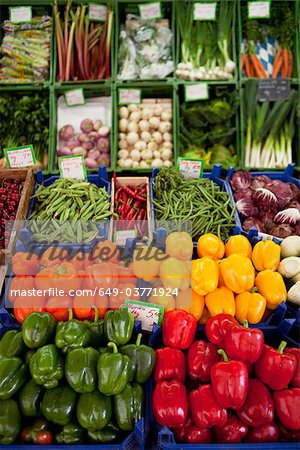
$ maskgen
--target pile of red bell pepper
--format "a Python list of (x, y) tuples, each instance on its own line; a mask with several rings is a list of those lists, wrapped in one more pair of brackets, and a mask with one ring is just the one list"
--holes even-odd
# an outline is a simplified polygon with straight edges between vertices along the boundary
[(175, 438), (178, 442), (202, 444), (207, 443), (251, 443), (299, 441), (300, 437), (300, 348), (286, 348), (286, 342), (281, 342), (278, 349), (265, 344), (263, 331), (255, 328), (248, 328), (246, 321), (242, 326), (230, 315), (220, 314), (209, 319), (205, 327), (206, 339), (194, 340), (196, 335), (196, 320), (193, 315), (181, 310), (173, 310), (165, 314), (162, 325), (162, 334), (164, 347), (156, 350), (156, 365), (154, 375), (156, 385), (153, 392), (153, 409), (156, 420), (161, 426), (167, 426), (174, 432)]

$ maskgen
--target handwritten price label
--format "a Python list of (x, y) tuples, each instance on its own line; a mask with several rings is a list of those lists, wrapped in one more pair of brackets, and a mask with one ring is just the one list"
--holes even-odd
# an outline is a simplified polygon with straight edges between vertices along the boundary
[(204, 160), (202, 159), (198, 160), (194, 159), (182, 158), (178, 158), (177, 166), (178, 170), (184, 177), (185, 178), (200, 178), (202, 175), (204, 167)]
[(149, 20), (160, 19), (162, 16), (161, 7), (161, 3), (158, 2), (156, 3), (139, 4), (138, 6), (140, 11), (140, 17), (144, 20)]
[(248, 18), (253, 19), (265, 18), (269, 18), (270, 16), (270, 12), (271, 6), (270, 1), (251, 1), (253, 2), (248, 2)]
[(90, 21), (105, 22), (107, 18), (107, 6), (104, 5), (91, 3), (90, 5), (89, 3), (89, 19)]
[(141, 328), (146, 331), (152, 331), (154, 323), (161, 325), (162, 320), (164, 312), (164, 307), (160, 305), (151, 304), (146, 302), (135, 301), (126, 299), (125, 303), (124, 308), (133, 314), (135, 320), (141, 321)]
[(217, 2), (213, 2), (215, 3), (195, 3), (194, 6), (194, 17), (193, 15), (194, 20), (203, 21), (214, 21), (216, 20), (216, 16)]
[(119, 89), (119, 105), (132, 104), (137, 104), (141, 103), (141, 90), (137, 89)]
[(30, 6), (22, 6), (20, 7), (10, 7), (9, 9), (9, 13), (10, 21), (13, 23), (23, 23), (30, 22), (32, 19), (32, 7)]
[(74, 156), (70, 156), (62, 157), (58, 158), (58, 162), (61, 178), (71, 178), (81, 180), (87, 179), (87, 174), (83, 156)]
[(191, 101), (204, 100), (209, 98), (209, 93), (208, 84), (206, 83), (198, 83), (190, 85), (185, 85), (185, 101)]
[(24, 146), (20, 147), (4, 149), (4, 154), (9, 168), (17, 168), (34, 166), (36, 162), (35, 154), (32, 145), (27, 145), (29, 146)]
[(116, 245), (121, 246), (125, 246), (126, 244), (126, 240), (128, 239), (132, 239), (136, 238), (137, 234), (137, 230), (133, 229), (134, 230), (120, 230), (115, 232), (114, 239)]
[(65, 93), (65, 99), (67, 106), (71, 107), (72, 106), (83, 105), (85, 104), (85, 100), (84, 96), (83, 89), (73, 89), (75, 90), (71, 90)]

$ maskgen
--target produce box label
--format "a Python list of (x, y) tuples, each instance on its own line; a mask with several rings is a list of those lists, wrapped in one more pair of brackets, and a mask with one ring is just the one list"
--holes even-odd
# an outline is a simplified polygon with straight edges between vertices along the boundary
[(193, 18), (194, 20), (203, 21), (215, 21), (216, 19), (217, 2), (213, 2), (211, 3), (195, 3), (194, 5)]
[(124, 306), (124, 309), (133, 314), (135, 320), (141, 321), (141, 326), (142, 330), (148, 331), (152, 331), (154, 324), (155, 323), (161, 326), (162, 320), (164, 313), (164, 306), (153, 304), (146, 302), (137, 301), (126, 299)]
[(30, 6), (22, 6), (20, 7), (10, 7), (9, 10), (9, 17), (11, 22), (14, 23), (23, 23), (30, 22), (32, 19), (32, 7)]
[(83, 90), (82, 88), (80, 89), (69, 90), (69, 91), (65, 93), (65, 99), (67, 106), (71, 107), (74, 106), (83, 105), (85, 104), (85, 100)]
[(185, 85), (184, 87), (185, 101), (190, 101), (205, 100), (209, 98), (209, 90), (208, 83), (195, 83), (197, 84)]
[(120, 105), (124, 105), (132, 103), (135, 104), (140, 104), (141, 102), (141, 90), (139, 89), (119, 89), (119, 93), (118, 104)]
[(178, 170), (184, 177), (185, 178), (200, 178), (202, 175), (204, 168), (204, 159), (195, 159), (183, 158), (179, 157), (177, 161), (177, 166)]
[(272, 101), (285, 100), (289, 99), (291, 90), (291, 85), (289, 80), (285, 79), (265, 79), (263, 80), (259, 80), (258, 91), (258, 100), (262, 102), (267, 101)]
[(249, 19), (270, 18), (270, 9), (271, 4), (270, 0), (268, 1), (254, 1), (248, 2), (248, 17)]
[(89, 4), (89, 20), (92, 21), (101, 22), (105, 22), (107, 18), (107, 6), (99, 4), (94, 3), (90, 3), (92, 4)]
[(162, 18), (161, 6), (161, 2), (152, 2), (154, 3), (139, 4), (138, 6), (140, 13), (140, 17), (144, 20), (149, 20), (158, 19)]
[(34, 166), (36, 163), (36, 159), (33, 147), (32, 145), (23, 146), (14, 148), (10, 148), (4, 149), (4, 154), (9, 168), (17, 168)]
[(135, 229), (131, 229), (133, 230), (120, 230), (115, 232), (114, 235), (114, 240), (115, 244), (119, 246), (123, 246), (126, 244), (126, 240), (129, 239), (135, 239), (137, 236), (137, 230)]
[(60, 157), (58, 158), (58, 162), (60, 174), (61, 178), (72, 178), (76, 179), (81, 180), (87, 179), (87, 174), (86, 167), (84, 161), (84, 157), (82, 156), (70, 155), (72, 156)]

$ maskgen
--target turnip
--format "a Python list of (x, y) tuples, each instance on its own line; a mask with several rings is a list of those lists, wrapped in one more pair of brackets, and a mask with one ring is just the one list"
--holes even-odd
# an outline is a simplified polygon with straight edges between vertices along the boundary
[(80, 128), (83, 133), (88, 133), (94, 130), (94, 126), (92, 121), (89, 119), (85, 119), (81, 121)]
[(125, 133), (127, 130), (128, 124), (128, 120), (126, 119), (121, 119), (119, 122), (119, 129), (120, 131)]
[(95, 147), (95, 143), (90, 141), (86, 141), (87, 142), (83, 142), (81, 145), (84, 149), (89, 150), (93, 149)]
[(110, 165), (110, 159), (109, 155), (105, 154), (106, 155), (101, 155), (97, 160), (97, 164), (100, 165), (106, 165), (108, 168)]
[(106, 154), (110, 152), (110, 139), (107, 137), (100, 137), (97, 142), (97, 149), (102, 153), (106, 153)]
[(146, 131), (148, 131), (150, 128), (150, 123), (146, 120), (141, 120), (138, 125), (141, 132)]
[(119, 150), (118, 153), (118, 157), (121, 159), (125, 159), (129, 156), (129, 152), (127, 150), (123, 149), (124, 150)]
[(78, 139), (80, 143), (87, 142), (89, 141), (89, 138), (87, 134), (83, 133), (81, 133), (78, 137)]
[(65, 146), (57, 150), (58, 157), (59, 156), (67, 156), (72, 154), (72, 153), (71, 149)]
[(97, 132), (96, 131), (92, 131), (89, 133), (88, 134), (89, 139), (93, 142), (96, 142), (99, 136)]
[(98, 162), (91, 158), (85, 158), (84, 160), (87, 167), (88, 168), (92, 168), (90, 169), (97, 168), (98, 164), (96, 163)]
[(127, 143), (130, 145), (134, 145), (139, 139), (139, 137), (137, 133), (135, 132), (130, 132), (129, 134), (128, 132), (127, 139)]
[(72, 138), (66, 143), (66, 147), (67, 147), (71, 149), (75, 148), (75, 147), (80, 145), (80, 141), (77, 139)]
[(102, 126), (98, 131), (99, 136), (102, 137), (108, 137), (110, 133), (110, 128), (107, 126)]
[(141, 133), (141, 137), (142, 141), (146, 142), (146, 143), (150, 142), (151, 138), (151, 134), (147, 131), (145, 131)]
[(120, 140), (118, 146), (119, 149), (124, 150), (122, 149), (127, 149), (128, 145), (126, 140)]
[(86, 156), (87, 152), (87, 151), (84, 147), (80, 146), (75, 147), (72, 151), (72, 154), (77, 155), (79, 155)]
[(102, 121), (100, 120), (95, 120), (93, 123), (94, 132), (95, 131), (97, 132), (103, 125)]
[(139, 131), (139, 127), (137, 122), (131, 122), (128, 124), (128, 128), (127, 128), (129, 132), (133, 132), (137, 133)]
[(123, 106), (119, 108), (119, 116), (122, 118), (127, 119), (129, 116), (129, 112), (127, 107), (125, 106)]
[(98, 160), (96, 159), (100, 157), (100, 153), (99, 150), (95, 149), (93, 149), (89, 151), (87, 157), (96, 160)]
[(74, 136), (75, 132), (75, 131), (72, 125), (65, 125), (64, 127), (60, 129), (59, 134), (59, 136), (60, 140), (67, 141)]

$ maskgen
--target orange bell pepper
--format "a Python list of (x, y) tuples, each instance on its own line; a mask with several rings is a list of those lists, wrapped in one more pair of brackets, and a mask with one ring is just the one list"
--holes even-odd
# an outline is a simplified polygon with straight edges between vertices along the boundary
[(245, 236), (241, 235), (234, 235), (230, 237), (225, 245), (225, 256), (228, 257), (229, 255), (237, 253), (248, 257), (249, 258), (251, 258), (252, 254), (252, 249), (251, 245), (249, 241)]
[(167, 258), (162, 251), (154, 247), (149, 247), (146, 246), (137, 248), (134, 252), (133, 261), (133, 271), (134, 275), (138, 278), (142, 278), (147, 281), (151, 281), (157, 277), (158, 277), (161, 263)]
[(259, 242), (255, 245), (253, 250), (252, 257), (252, 261), (255, 267), (258, 271), (262, 271), (268, 269), (276, 271), (278, 267), (280, 262), (280, 257), (281, 247), (273, 241), (268, 239), (269, 240)]
[(192, 261), (192, 288), (197, 294), (201, 295), (205, 295), (213, 291), (217, 288), (219, 276), (219, 267), (217, 262), (213, 258), (208, 256), (205, 256), (201, 258)]
[(191, 236), (186, 232), (173, 232), (168, 235), (165, 242), (166, 248), (166, 254), (172, 257), (182, 260), (191, 260), (193, 253), (193, 242)]
[(235, 302), (234, 295), (232, 291), (225, 287), (220, 287), (205, 296), (205, 303), (211, 317), (215, 316), (215, 315), (224, 313), (229, 314), (233, 316), (235, 315)]
[(211, 233), (206, 233), (199, 238), (197, 245), (197, 252), (199, 257), (209, 256), (214, 258), (217, 259), (222, 259), (224, 255), (225, 251), (225, 247), (223, 243), (220, 238), (215, 235)]
[(255, 275), (255, 271), (250, 259), (248, 257), (238, 254), (233, 254), (228, 257), (220, 261), (220, 269), (223, 280), (226, 287), (234, 292), (234, 293), (239, 294), (245, 291), (249, 291), (253, 288), (254, 284)]
[(284, 281), (280, 273), (274, 271), (270, 269), (268, 269), (258, 273), (255, 280), (255, 285), (258, 289), (259, 293), (266, 299), (267, 303), (267, 308), (272, 310), (276, 309), (279, 304), (283, 301), (285, 302), (287, 298), (287, 293)]
[(265, 311), (266, 307), (266, 299), (260, 294), (256, 292), (244, 292), (238, 295), (237, 295), (235, 300), (236, 304), (236, 311), (235, 316), (238, 321), (242, 323), (245, 319), (251, 324), (256, 324), (261, 321)]
[(29, 252), (16, 252), (12, 257), (12, 269), (15, 275), (22, 276), (31, 275), (35, 275), (39, 268), (39, 262), (38, 257), (36, 254)]
[(199, 320), (202, 315), (204, 307), (204, 297), (198, 294), (194, 291), (191, 289), (189, 289), (185, 291), (180, 291), (180, 292), (176, 298), (176, 308), (185, 310), (187, 312), (193, 314), (197, 321)]
[(182, 290), (187, 290), (190, 286), (191, 277), (190, 262), (186, 261), (180, 260), (174, 257), (169, 257), (168, 259), (162, 262), (160, 266), (160, 270), (159, 274), (162, 281), (164, 287), (166, 288)]

